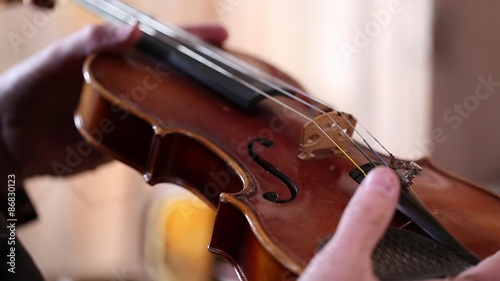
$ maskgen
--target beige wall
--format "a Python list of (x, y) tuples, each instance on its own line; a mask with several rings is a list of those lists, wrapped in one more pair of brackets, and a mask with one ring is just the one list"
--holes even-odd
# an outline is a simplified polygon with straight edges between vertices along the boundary
[[(429, 146), (433, 151), (433, 158), (440, 164), (463, 176), (496, 188), (500, 191), (500, 82), (500, 19), (498, 15), (500, 1), (458, 1), (440, 1), (436, 8), (437, 21), (435, 27), (435, 53), (432, 110), (432, 129), (442, 130), (444, 137), (439, 140), (430, 142)], [(492, 85), (485, 86), (484, 80), (493, 80)]]

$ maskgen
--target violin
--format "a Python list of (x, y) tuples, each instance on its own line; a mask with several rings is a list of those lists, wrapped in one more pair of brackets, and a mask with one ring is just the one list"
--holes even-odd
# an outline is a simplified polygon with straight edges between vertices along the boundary
[(86, 140), (102, 152), (136, 169), (150, 185), (169, 182), (185, 187), (211, 206), (217, 213), (209, 250), (230, 262), (241, 280), (296, 280), (315, 253), (334, 233), (342, 213), (359, 184), (370, 170), (379, 165), (390, 167), (400, 176), (402, 189), (398, 209), (388, 229), (373, 256), (376, 275), (382, 279), (415, 279), (455, 275), (500, 249), (500, 197), (488, 190), (437, 168), (427, 159), (412, 161), (397, 159), (370, 134), (357, 128), (357, 120), (353, 115), (343, 112), (305, 92), (296, 81), (271, 65), (247, 55), (225, 51), (210, 45), (176, 27), (161, 23), (133, 8), (118, 1), (80, 0), (87, 6), (113, 21), (138, 24), (143, 34), (135, 50), (118, 53), (98, 53), (88, 57), (84, 67), (85, 85), (75, 117), (75, 124)]

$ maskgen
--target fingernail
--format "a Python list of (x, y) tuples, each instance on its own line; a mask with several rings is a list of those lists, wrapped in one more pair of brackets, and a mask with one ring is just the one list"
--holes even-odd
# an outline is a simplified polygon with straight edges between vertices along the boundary
[(382, 193), (391, 193), (395, 192), (399, 190), (399, 184), (400, 186), (399, 180), (394, 171), (387, 168), (376, 168), (369, 173), (366, 179), (365, 188), (373, 190)]
[(125, 39), (129, 37), (134, 30), (135, 28), (135, 26), (129, 25), (125, 25), (121, 26), (117, 26), (115, 31), (118, 37)]

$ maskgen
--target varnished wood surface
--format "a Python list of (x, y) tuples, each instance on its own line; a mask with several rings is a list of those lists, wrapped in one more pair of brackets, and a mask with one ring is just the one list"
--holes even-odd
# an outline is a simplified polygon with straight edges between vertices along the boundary
[[(301, 160), (297, 157), (300, 131), (305, 120), (268, 100), (249, 110), (242, 110), (172, 70), (134, 55), (125, 57), (115, 56), (99, 56), (88, 62), (86, 68), (89, 83), (76, 118), (80, 130), (94, 145), (137, 169), (151, 183), (170, 181), (186, 187), (198, 194), (215, 208), (220, 200), (232, 207), (221, 207), (219, 215), (238, 218), (236, 225), (244, 226), (245, 232), (232, 236), (234, 222), (217, 220), (217, 232), (225, 243), (244, 245), (258, 241), (260, 246), (252, 249), (267, 252), (255, 255), (265, 256), (276, 265), (271, 272), (280, 266), (298, 275), (313, 254), (319, 242), (334, 231), (343, 209), (358, 185), (347, 174), (354, 167), (345, 157), (328, 153), (320, 154), (313, 159)], [(445, 174), (426, 161), (421, 161), (424, 170), (416, 179), (413, 188), (428, 208), (447, 229), (481, 258), (500, 250), (500, 224), (498, 218), (500, 207), (498, 196), (468, 183)], [(275, 144), (270, 148), (258, 147), (258, 154), (287, 175), (300, 188), (297, 198), (291, 202), (278, 204), (265, 200), (261, 195), (274, 190), (286, 198), (289, 194), (284, 185), (252, 160), (246, 149), (248, 141), (257, 136), (271, 138)], [(228, 249), (222, 250), (217, 235), (213, 239), (212, 249), (230, 256), (243, 268), (249, 266), (242, 247), (228, 254)], [(108, 120), (115, 128), (100, 139), (93, 139), (92, 130), (98, 130), (104, 120)], [(314, 117), (317, 113), (284, 97), (278, 97), (285, 103), (293, 106), (309, 117)], [(364, 163), (363, 156), (350, 145), (346, 150), (356, 162)], [(393, 221), (394, 226), (403, 226), (407, 221)], [(157, 77), (157, 82), (153, 88), (151, 77)], [(240, 216), (224, 212), (241, 212)]]

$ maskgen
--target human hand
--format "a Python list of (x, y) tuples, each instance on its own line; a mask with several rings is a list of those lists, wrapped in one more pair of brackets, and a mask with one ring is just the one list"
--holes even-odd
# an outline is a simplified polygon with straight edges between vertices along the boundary
[[(91, 52), (110, 52), (131, 47), (140, 38), (140, 32), (137, 27), (129, 26), (93, 25), (55, 43), (35, 55), (16, 65), (0, 76), (0, 150), (6, 157), (0, 157), (1, 165), (7, 166), (21, 178), (39, 174), (49, 174), (64, 175), (92, 168), (106, 160), (103, 155), (95, 151), (79, 159), (74, 159), (72, 152), (76, 150), (83, 140), (73, 123), (73, 115), (77, 105), (83, 83), (82, 66), (85, 59)], [(212, 43), (219, 44), (228, 36), (222, 27), (214, 25), (202, 25), (185, 28), (189, 31)]]
[[(334, 236), (311, 261), (299, 279), (301, 281), (348, 280), (360, 280), (367, 281), (378, 280), (374, 273), (372, 261), (372, 254), (378, 242), (382, 237), (394, 214), (399, 195), (399, 181), (394, 172), (387, 168), (377, 168), (372, 170), (361, 184), (346, 208)], [(500, 280), (498, 268), (500, 268), (500, 251), (484, 260), (476, 266), (463, 272), (455, 278), (433, 280)]]

